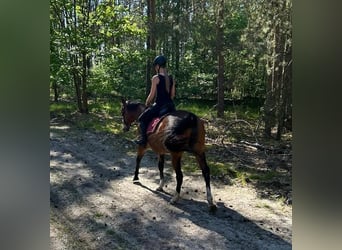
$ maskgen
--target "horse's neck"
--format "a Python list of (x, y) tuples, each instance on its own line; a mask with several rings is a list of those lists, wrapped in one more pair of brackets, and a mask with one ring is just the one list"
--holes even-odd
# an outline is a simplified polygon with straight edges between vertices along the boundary
[(138, 107), (137, 114), (137, 118), (135, 119), (138, 119), (141, 114), (146, 110), (146, 106), (144, 104), (140, 103), (140, 105)]

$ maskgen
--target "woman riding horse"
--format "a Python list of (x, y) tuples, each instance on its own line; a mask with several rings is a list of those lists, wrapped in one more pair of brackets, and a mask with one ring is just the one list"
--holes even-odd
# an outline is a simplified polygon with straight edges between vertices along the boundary
[[(158, 117), (163, 115), (169, 112), (175, 111), (175, 106), (173, 102), (173, 99), (175, 95), (175, 83), (171, 76), (168, 75), (166, 67), (167, 59), (162, 55), (158, 55), (154, 60), (153, 65), (155, 70), (157, 74), (153, 76), (151, 81), (152, 83), (150, 92), (146, 100), (145, 104), (148, 108), (142, 113), (138, 120), (140, 124), (139, 124), (141, 136), (136, 142), (138, 145), (146, 147), (147, 141), (147, 128), (149, 123), (154, 117)], [(154, 100), (156, 100), (151, 107), (149, 107)]]
[[(207, 200), (209, 205), (210, 211), (216, 211), (216, 205), (214, 204), (210, 186), (210, 170), (208, 165), (207, 165), (205, 153), (205, 134), (204, 121), (191, 112), (179, 110), (166, 114), (155, 126), (152, 132), (148, 135), (147, 139), (148, 145), (154, 152), (158, 154), (158, 166), (160, 174), (160, 183), (157, 189), (159, 191), (163, 191), (164, 181), (164, 176), (163, 172), (164, 168), (164, 158), (165, 154), (170, 154), (173, 168), (176, 174), (176, 192), (171, 201), (171, 203), (175, 203), (180, 197), (180, 193), (183, 180), (183, 174), (181, 168), (181, 160), (183, 152), (186, 151), (191, 153), (195, 156), (205, 181), (207, 194)], [(138, 119), (146, 107), (143, 103), (137, 103), (126, 101), (123, 97), (122, 102), (122, 108), (121, 112), (123, 117), (124, 131), (128, 131), (132, 123)], [(147, 144), (144, 146), (139, 145), (138, 147), (136, 159), (136, 167), (133, 180), (134, 183), (139, 183), (139, 173), (140, 163), (147, 149)]]

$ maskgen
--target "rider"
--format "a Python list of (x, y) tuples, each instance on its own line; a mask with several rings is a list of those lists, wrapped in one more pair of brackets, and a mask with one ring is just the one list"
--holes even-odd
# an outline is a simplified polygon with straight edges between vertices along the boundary
[(166, 65), (167, 60), (164, 55), (159, 55), (154, 59), (153, 64), (155, 70), (157, 74), (152, 77), (151, 83), (151, 89), (145, 103), (148, 108), (140, 115), (138, 119), (140, 128), (141, 135), (140, 139), (135, 142), (139, 145), (146, 146), (147, 142), (147, 127), (149, 123), (154, 117), (158, 117), (163, 115), (169, 112), (175, 111), (175, 106), (173, 102), (173, 98), (175, 97), (175, 82), (172, 77), (168, 75)]

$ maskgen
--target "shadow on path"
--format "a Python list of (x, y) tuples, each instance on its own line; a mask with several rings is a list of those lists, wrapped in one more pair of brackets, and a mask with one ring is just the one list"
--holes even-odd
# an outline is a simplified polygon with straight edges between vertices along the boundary
[[(192, 199), (180, 199), (179, 202), (174, 205), (169, 204), (179, 209), (184, 212), (178, 213), (178, 217), (187, 219), (200, 227), (216, 233), (222, 236), (226, 239), (225, 246), (226, 244), (227, 249), (236, 249), (237, 246), (242, 247), (240, 249), (292, 249), (292, 245), (276, 234), (262, 228), (257, 224), (234, 210), (225, 206), (223, 202), (216, 203), (217, 209), (215, 213), (209, 213), (209, 208), (208, 203)], [(172, 194), (164, 191), (156, 191), (140, 183), (136, 184), (153, 193), (168, 202), (172, 199)]]

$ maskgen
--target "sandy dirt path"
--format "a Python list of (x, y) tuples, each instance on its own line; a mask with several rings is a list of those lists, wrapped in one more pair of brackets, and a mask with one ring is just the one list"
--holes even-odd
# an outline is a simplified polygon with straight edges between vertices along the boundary
[(152, 151), (148, 151), (141, 163), (140, 180), (142, 185), (137, 185), (132, 182), (135, 164), (135, 145), (125, 138), (112, 134), (76, 129), (72, 125), (51, 120), (50, 145), (50, 249), (235, 249), (292, 249), (292, 207), (279, 202), (258, 198), (253, 188), (247, 186), (225, 185), (212, 180), (212, 192), (218, 208), (215, 214), (209, 214), (205, 192), (205, 185), (200, 172), (191, 174), (185, 173), (180, 201), (175, 206), (169, 203), (175, 188), (175, 175), (170, 164), (170, 158), (166, 157), (165, 171), (166, 181), (165, 192), (155, 192), (159, 182), (159, 173), (157, 167), (157, 157)]

